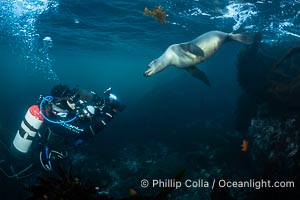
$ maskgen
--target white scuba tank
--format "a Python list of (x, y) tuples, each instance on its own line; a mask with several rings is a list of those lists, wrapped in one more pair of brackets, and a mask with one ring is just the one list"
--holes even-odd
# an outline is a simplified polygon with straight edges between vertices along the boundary
[(28, 110), (23, 121), (22, 122), (20, 127), (16, 134), (16, 135), (13, 141), (13, 145), (19, 152), (23, 153), (27, 153), (29, 150), (34, 138), (39, 130), (42, 124), (44, 119), (40, 112), (39, 106), (37, 105), (32, 105)]

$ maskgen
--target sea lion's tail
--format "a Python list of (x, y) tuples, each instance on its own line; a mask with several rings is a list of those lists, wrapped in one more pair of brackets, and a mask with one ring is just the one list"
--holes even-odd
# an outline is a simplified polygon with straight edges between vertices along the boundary
[(251, 33), (246, 32), (242, 33), (229, 33), (228, 35), (228, 39), (235, 41), (240, 42), (244, 44), (249, 45), (253, 44), (256, 41), (256, 37), (257, 39), (259, 33), (255, 33), (253, 32)]

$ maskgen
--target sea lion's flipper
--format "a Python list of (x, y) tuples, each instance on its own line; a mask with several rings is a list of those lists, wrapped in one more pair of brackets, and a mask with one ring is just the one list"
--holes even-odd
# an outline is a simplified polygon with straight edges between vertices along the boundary
[(255, 40), (260, 37), (261, 39), (261, 33), (259, 32), (253, 32), (247, 33), (249, 32), (245, 32), (243, 33), (229, 33), (228, 35), (228, 39), (231, 40), (235, 41), (240, 42), (247, 45), (251, 45), (255, 42), (258, 42)]
[(204, 52), (201, 48), (196, 45), (192, 43), (182, 43), (184, 44), (180, 44), (179, 46), (182, 50), (186, 52), (190, 52), (192, 54), (196, 55), (197, 57), (199, 56), (204, 57)]
[(208, 78), (204, 72), (197, 68), (195, 67), (197, 66), (192, 66), (184, 69), (188, 70), (186, 71), (188, 72), (193, 76), (196, 78), (200, 79), (202, 81), (208, 86), (210, 87), (210, 83)]

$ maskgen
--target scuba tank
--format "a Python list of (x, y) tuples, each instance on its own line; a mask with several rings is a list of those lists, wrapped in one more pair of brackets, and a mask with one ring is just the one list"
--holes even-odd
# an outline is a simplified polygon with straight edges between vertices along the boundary
[(15, 149), (22, 153), (27, 153), (29, 150), (32, 144), (33, 140), (34, 139), (42, 124), (44, 119), (40, 112), (40, 109), (38, 105), (32, 105), (28, 110), (21, 124), (20, 128), (19, 128), (13, 141), (13, 145)]

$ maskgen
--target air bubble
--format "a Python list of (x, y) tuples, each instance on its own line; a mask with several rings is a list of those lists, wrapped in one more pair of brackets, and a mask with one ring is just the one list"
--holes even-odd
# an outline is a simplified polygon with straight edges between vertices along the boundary
[(36, 1), (30, 0), (8, 0), (4, 1), (0, 0), (0, 9), (1, 16), (0, 27), (4, 32), (6, 38), (10, 45), (16, 53), (20, 54), (24, 59), (27, 63), (29, 65), (24, 67), (29, 69), (43, 73), (44, 77), (52, 77), (53, 80), (59, 80), (55, 72), (52, 68), (52, 60), (49, 51), (50, 48), (52, 48), (53, 44), (52, 38), (48, 36), (41, 40), (41, 38), (36, 28), (36, 22), (39, 16), (40, 15), (50, 11), (55, 11), (55, 9), (58, 5), (58, 0), (40, 0)]

